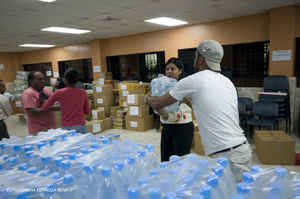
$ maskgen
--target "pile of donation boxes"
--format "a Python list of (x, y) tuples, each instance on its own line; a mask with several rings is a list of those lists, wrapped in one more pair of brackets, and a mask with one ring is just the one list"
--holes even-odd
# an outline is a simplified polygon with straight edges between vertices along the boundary
[(92, 110), (91, 115), (87, 117), (86, 125), (90, 133), (100, 133), (108, 129), (114, 128), (117, 129), (125, 129), (137, 131), (145, 131), (154, 128), (154, 119), (149, 106), (145, 102), (144, 98), (149, 91), (149, 84), (135, 81), (124, 81), (120, 82), (112, 79), (109, 71), (104, 73), (98, 73), (98, 81), (94, 81), (92, 96), (89, 97)]

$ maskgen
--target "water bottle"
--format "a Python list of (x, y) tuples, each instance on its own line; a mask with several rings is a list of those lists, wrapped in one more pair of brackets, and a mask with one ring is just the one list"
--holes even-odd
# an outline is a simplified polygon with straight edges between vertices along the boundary
[(224, 190), (220, 187), (219, 182), (219, 178), (215, 175), (210, 175), (206, 177), (208, 178), (207, 179), (206, 183), (210, 186), (212, 187), (212, 198), (226, 198), (226, 190)]
[[(63, 182), (61, 183), (56, 185), (58, 189), (58, 191), (53, 194), (60, 198), (65, 198), (80, 199), (87, 198), (86, 191), (88, 191), (89, 190), (84, 190), (80, 188), (76, 182), (77, 179), (71, 174), (65, 174), (63, 178)], [(56, 198), (55, 196), (54, 198)]]
[[(232, 173), (229, 163), (229, 160), (227, 158), (223, 157), (219, 158), (218, 157), (217, 161), (220, 165), (224, 167), (224, 177), (226, 181), (229, 184), (227, 184), (229, 189), (231, 189), (231, 192), (232, 194), (235, 188), (236, 182), (235, 178)], [(258, 166), (254, 166), (251, 168), (252, 172), (259, 171), (260, 168)]]
[(130, 173), (125, 173), (126, 171), (124, 167), (125, 167), (125, 165), (122, 161), (118, 160), (117, 160), (113, 162), (113, 165), (115, 178), (118, 182), (119, 187), (118, 185), (119, 192), (118, 190), (118, 195), (122, 195), (126, 194), (127, 191), (129, 186), (129, 181), (128, 183), (130, 177)]
[(177, 199), (177, 196), (175, 192), (169, 192), (163, 195), (163, 199)]
[(151, 199), (161, 199), (162, 196), (161, 191), (159, 187), (153, 187), (149, 189), (148, 194), (148, 198)]
[(226, 198), (228, 198), (232, 195), (234, 191), (231, 189), (232, 185), (227, 183), (230, 183), (225, 180), (227, 180), (224, 175), (224, 167), (220, 166), (216, 166), (212, 168), (213, 171), (216, 176), (218, 177), (219, 181), (219, 187), (221, 190), (225, 190), (225, 192), (224, 193)]
[(157, 168), (159, 166), (159, 162), (156, 155), (155, 154), (154, 149), (154, 145), (148, 144), (145, 146), (147, 151), (147, 156), (146, 160), (148, 163), (150, 168)]
[(205, 184), (201, 186), (200, 185), (199, 191), (200, 195), (205, 199), (210, 199), (211, 197), (211, 187), (209, 185), (205, 185)]
[(140, 192), (138, 188), (136, 187), (130, 187), (128, 190), (128, 198), (131, 199), (139, 199), (140, 197)]
[(112, 171), (110, 168), (106, 167), (102, 167), (100, 170), (101, 176), (102, 174), (102, 179), (100, 183), (98, 191), (97, 198), (118, 198), (116, 188), (115, 186), (117, 182), (114, 182), (112, 176)]

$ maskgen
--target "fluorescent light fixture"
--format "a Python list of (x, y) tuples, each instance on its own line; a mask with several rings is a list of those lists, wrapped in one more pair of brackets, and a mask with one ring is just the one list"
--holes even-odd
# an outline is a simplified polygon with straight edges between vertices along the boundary
[(49, 27), (47, 28), (41, 29), (41, 31), (46, 31), (53, 32), (62, 33), (77, 34), (82, 34), (92, 32), (88, 30), (76, 29), (72, 28), (60, 27)]
[(22, 47), (26, 47), (41, 48), (48, 48), (56, 46), (55, 45), (41, 44), (23, 44), (18, 46)]
[(55, 0), (38, 0), (40, 1), (49, 3), (57, 1)]
[(146, 20), (144, 21), (147, 22), (161, 25), (168, 26), (176, 26), (188, 24), (188, 22), (172, 18), (166, 17), (157, 17), (159, 18), (154, 18)]

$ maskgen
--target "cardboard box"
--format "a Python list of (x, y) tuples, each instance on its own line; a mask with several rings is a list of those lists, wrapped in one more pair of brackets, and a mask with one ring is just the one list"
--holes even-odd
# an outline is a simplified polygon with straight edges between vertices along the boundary
[(296, 145), (295, 140), (292, 139), (286, 134), (282, 131), (260, 130), (262, 131), (255, 131), (255, 135), (256, 151), (259, 159), (263, 164), (282, 165), (295, 165), (296, 151)]
[(112, 118), (110, 117), (111, 118), (107, 118), (103, 120), (102, 121), (104, 131), (105, 130), (112, 129)]
[(93, 96), (98, 98), (101, 97), (109, 95), (113, 95), (113, 89), (112, 85), (100, 85), (98, 84), (94, 86), (93, 89)]
[(134, 90), (138, 89), (139, 85), (137, 81), (135, 82), (120, 82), (118, 85), (118, 89), (121, 90)]
[(10, 103), (12, 107), (13, 114), (24, 114), (24, 111), (22, 103), (20, 98), (15, 98), (14, 100), (10, 101)]
[(129, 106), (128, 109), (129, 107), (128, 115), (133, 116), (142, 117), (149, 116), (149, 109), (150, 109), (148, 105), (143, 105), (141, 106)]
[(136, 106), (140, 106), (145, 104), (145, 95), (141, 94), (134, 94), (132, 95), (128, 95), (127, 98), (127, 103), (130, 107), (132, 105)]
[(113, 120), (113, 128), (118, 129), (125, 129), (126, 127), (126, 123), (125, 118), (120, 118), (114, 117)]
[(194, 127), (194, 133), (192, 145), (192, 151), (197, 154), (203, 156), (205, 156), (205, 151), (203, 147), (202, 141), (200, 135), (198, 125), (196, 121), (194, 120), (193, 119)]
[(106, 118), (105, 111), (103, 110), (95, 109), (97, 110), (92, 110), (92, 119), (95, 120), (104, 120)]
[(153, 116), (147, 116), (143, 118), (134, 116), (131, 116), (127, 115), (126, 118), (126, 129), (130, 130), (141, 131), (145, 131), (154, 128), (154, 121)]
[(103, 120), (96, 120), (88, 121), (86, 122), (86, 126), (88, 130), (88, 132), (90, 132), (94, 134), (96, 134), (100, 133), (104, 131), (112, 128), (112, 120), (111, 118), (107, 118)]
[(115, 117), (117, 113), (117, 111), (121, 109), (121, 107), (119, 106), (114, 106), (110, 107), (110, 115), (111, 117)]
[(94, 80), (102, 81), (101, 79), (103, 79), (103, 84), (104, 84), (104, 80), (110, 80), (114, 79), (112, 77), (112, 73), (110, 72), (95, 72), (93, 73), (94, 77)]
[(119, 90), (119, 96), (122, 97), (127, 97), (128, 95), (135, 94), (146, 94), (146, 89), (144, 88), (139, 88), (135, 90)]
[(99, 110), (101, 110), (105, 112), (105, 116), (108, 117), (110, 117), (110, 112), (111, 106), (100, 106), (96, 108)]
[(95, 134), (100, 133), (104, 130), (103, 129), (101, 122), (102, 124), (101, 120), (94, 120), (90, 121), (87, 121), (85, 125), (86, 125), (88, 132)]
[(113, 95), (108, 95), (100, 97), (94, 96), (94, 103), (96, 107), (111, 106), (113, 106), (115, 104), (114, 97)]
[(119, 100), (119, 106), (122, 107), (128, 107), (127, 99), (126, 101)]

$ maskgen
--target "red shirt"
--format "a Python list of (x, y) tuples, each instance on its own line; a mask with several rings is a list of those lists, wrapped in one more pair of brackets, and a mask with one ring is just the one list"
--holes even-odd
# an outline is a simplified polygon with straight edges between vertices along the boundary
[(49, 109), (49, 107), (53, 105), (56, 101), (60, 103), (62, 115), (62, 126), (66, 127), (70, 126), (79, 125), (85, 125), (85, 114), (88, 115), (90, 111), (90, 109), (88, 101), (88, 96), (85, 90), (74, 87), (70, 88), (69, 87), (57, 90), (56, 90), (54, 94), (43, 104), (42, 109), (45, 110)]
[[(40, 131), (46, 130), (47, 129), (56, 128), (55, 121), (55, 116), (53, 112), (48, 112), (42, 113), (37, 116), (34, 116), (27, 111), (26, 109), (31, 108), (40, 108), (39, 96), (40, 92), (32, 88), (29, 88), (24, 91), (22, 95), (22, 99), (21, 99), (25, 114), (27, 116), (28, 128), (30, 134), (35, 134)], [(54, 94), (49, 90), (45, 88), (44, 87), (43, 91), (46, 95), (50, 96)]]

